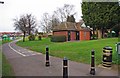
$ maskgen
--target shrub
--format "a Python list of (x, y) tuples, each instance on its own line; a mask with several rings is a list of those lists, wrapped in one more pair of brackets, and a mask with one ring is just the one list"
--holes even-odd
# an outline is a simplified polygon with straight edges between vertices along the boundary
[(51, 42), (65, 42), (66, 40), (66, 36), (51, 36)]
[(120, 42), (120, 34), (118, 37), (118, 42)]
[(111, 33), (108, 33), (107, 36), (109, 39), (111, 37)]
[(93, 39), (93, 40), (98, 38), (96, 34), (92, 34), (91, 39)]
[(51, 36), (53, 35), (48, 35), (49, 38), (53, 37)]
[(41, 40), (41, 35), (39, 35), (38, 38), (38, 40)]
[(34, 41), (35, 40), (35, 36), (33, 35), (31, 35), (28, 37), (29, 41)]
[(108, 38), (115, 37), (117, 35), (114, 33), (108, 33), (107, 36)]

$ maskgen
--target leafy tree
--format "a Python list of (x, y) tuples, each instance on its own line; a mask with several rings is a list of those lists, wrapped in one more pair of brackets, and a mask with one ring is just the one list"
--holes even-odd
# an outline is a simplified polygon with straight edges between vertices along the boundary
[(117, 38), (120, 34), (119, 35), (120, 29), (120, 23), (119, 23), (113, 27), (112, 30), (116, 32), (116, 36)]
[(93, 33), (94, 35), (94, 31), (97, 29), (101, 31), (102, 35), (103, 38), (103, 35), (105, 31), (105, 30), (110, 29), (111, 29), (117, 24), (118, 24), (119, 21), (120, 23), (120, 16), (118, 15), (120, 12), (120, 7), (118, 6), (118, 2), (83, 2), (82, 7), (83, 19), (87, 25), (88, 25), (93, 28)]

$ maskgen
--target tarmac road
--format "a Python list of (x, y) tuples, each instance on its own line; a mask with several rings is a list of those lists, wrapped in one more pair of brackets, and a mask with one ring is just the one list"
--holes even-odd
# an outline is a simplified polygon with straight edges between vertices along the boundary
[[(62, 65), (63, 59), (55, 57), (50, 56), (50, 67), (46, 67), (45, 64), (45, 55), (43, 55), (43, 54), (32, 51), (29, 50), (18, 46), (15, 43), (19, 40), (15, 40), (15, 41), (8, 43), (7, 43), (2, 46), (2, 50), (8, 60), (12, 66), (15, 73), (15, 76), (63, 76), (63, 67)], [(68, 71), (69, 76), (92, 76), (89, 73), (90, 69), (90, 65), (86, 64), (79, 63), (71, 61), (68, 62), (68, 67), (69, 73)], [(96, 75), (94, 76), (118, 76), (118, 71), (110, 70), (111, 69), (106, 69), (98, 67), (96, 67)]]

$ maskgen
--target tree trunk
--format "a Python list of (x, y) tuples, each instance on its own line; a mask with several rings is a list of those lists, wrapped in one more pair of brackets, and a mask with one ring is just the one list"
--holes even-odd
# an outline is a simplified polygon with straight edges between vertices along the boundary
[(98, 40), (98, 28), (96, 28), (96, 32), (97, 38)]
[(29, 28), (29, 35), (31, 35), (31, 30)]
[(102, 33), (102, 38), (104, 38), (104, 29), (102, 27), (102, 32), (101, 35)]
[(93, 27), (93, 39), (95, 39), (95, 29)]
[(100, 28), (98, 31), (98, 38), (99, 40), (102, 36)]
[(25, 32), (22, 33), (24, 33), (23, 38), (23, 42), (25, 42)]
[(31, 35), (31, 27), (29, 23), (28, 34)]
[(118, 41), (119, 43), (120, 41), (120, 32), (119, 30)]

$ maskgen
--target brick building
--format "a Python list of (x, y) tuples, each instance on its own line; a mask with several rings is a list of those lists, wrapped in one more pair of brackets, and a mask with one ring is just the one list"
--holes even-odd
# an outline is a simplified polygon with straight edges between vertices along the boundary
[(0, 32), (0, 37), (4, 35), (7, 35), (11, 37), (14, 36), (21, 36), (23, 34), (20, 32)]
[(64, 22), (58, 25), (53, 28), (53, 35), (56, 36), (61, 36), (62, 35), (66, 36), (67, 39), (65, 40), (69, 41), (82, 40), (90, 40), (90, 29), (86, 27), (81, 27), (81, 22), (76, 23), (68, 22)]

